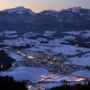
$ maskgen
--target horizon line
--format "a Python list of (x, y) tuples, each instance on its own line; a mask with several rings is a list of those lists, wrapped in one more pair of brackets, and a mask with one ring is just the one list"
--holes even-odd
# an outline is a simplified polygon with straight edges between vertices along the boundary
[(90, 8), (86, 8), (82, 6), (74, 6), (65, 8), (58, 10), (60, 9), (45, 9), (38, 11), (36, 11), (28, 7), (21, 5), (23, 6), (17, 6), (8, 8), (2, 9), (0, 11), (9, 10), (7, 9), (12, 9), (20, 7), (25, 7), (23, 8), (29, 9), (36, 13), (37, 13), (49, 10), (57, 11), (61, 11), (67, 9), (76, 7), (80, 7), (86, 9), (90, 9)]

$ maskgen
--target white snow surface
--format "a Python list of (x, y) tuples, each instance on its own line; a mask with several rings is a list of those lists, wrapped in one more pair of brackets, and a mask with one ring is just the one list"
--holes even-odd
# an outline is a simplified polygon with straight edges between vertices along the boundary
[(23, 60), (23, 56), (17, 54), (13, 52), (9, 52), (9, 56), (17, 61), (22, 61)]
[(89, 51), (90, 50), (86, 48), (82, 48), (70, 45), (61, 45), (61, 47), (56, 47), (52, 48), (52, 51), (55, 53), (62, 53), (66, 55), (73, 55), (78, 54), (77, 50), (85, 51)]
[(53, 31), (45, 31), (43, 36), (51, 36), (55, 34), (57, 32)]
[(78, 76), (88, 78), (90, 79), (90, 71), (84, 70), (79, 70), (81, 71), (77, 71), (72, 74)]
[(12, 46), (24, 46), (31, 43), (30, 42), (28, 39), (24, 38), (19, 38), (17, 39), (5, 40), (3, 42), (4, 44)]
[(23, 66), (16, 68), (12, 71), (8, 71), (2, 72), (0, 74), (2, 76), (6, 76), (6, 75), (14, 77), (14, 79), (20, 81), (25, 80), (29, 80), (33, 82), (35, 82), (39, 80), (40, 80), (42, 74), (43, 75), (47, 75), (49, 73), (46, 69), (40, 68), (30, 67), (26, 67)]
[(78, 57), (74, 57), (70, 58), (70, 60), (72, 63), (72, 64), (84, 66), (90, 66), (90, 56), (85, 57), (86, 56), (81, 57), (80, 58)]

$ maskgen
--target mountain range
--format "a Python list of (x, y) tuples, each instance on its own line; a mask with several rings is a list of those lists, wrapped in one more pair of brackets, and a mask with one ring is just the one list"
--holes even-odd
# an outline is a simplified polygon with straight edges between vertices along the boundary
[(47, 30), (51, 31), (55, 31), (55, 30), (59, 31), (72, 30), (83, 30), (81, 29), (85, 30), (90, 29), (90, 9), (85, 9), (81, 7), (76, 7), (60, 10), (62, 11), (49, 10), (45, 10), (39, 13), (36, 13), (31, 10), (21, 6), (22, 7), (11, 8), (13, 9), (8, 9), (1, 11), (0, 12), (0, 31), (7, 30), (15, 30), (21, 32), (35, 31), (36, 32), (42, 32)]

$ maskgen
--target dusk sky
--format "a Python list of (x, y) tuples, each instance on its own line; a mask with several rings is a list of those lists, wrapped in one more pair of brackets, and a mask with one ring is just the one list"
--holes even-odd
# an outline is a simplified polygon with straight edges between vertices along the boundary
[(41, 12), (39, 11), (50, 9), (59, 10), (71, 7), (80, 6), (84, 7), (85, 8), (90, 8), (90, 0), (0, 0), (0, 10), (7, 9), (7, 8), (11, 8), (19, 6), (24, 6), (31, 9), (36, 12)]

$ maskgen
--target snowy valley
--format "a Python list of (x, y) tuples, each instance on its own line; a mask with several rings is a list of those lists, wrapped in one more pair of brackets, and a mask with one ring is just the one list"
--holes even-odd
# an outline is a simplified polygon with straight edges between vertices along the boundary
[[(83, 31), (75, 31), (61, 32), (59, 33), (55, 31), (46, 31), (42, 33), (28, 32), (24, 34), (20, 35), (17, 31), (6, 31), (0, 32), (0, 38), (2, 38), (2, 40), (0, 40), (0, 50), (4, 50), (9, 56), (15, 60), (12, 65), (12, 67), (5, 71), (1, 71), (0, 74), (0, 76), (4, 76), (8, 75), (14, 77), (15, 80), (21, 80), (19, 81), (26, 80), (33, 83), (39, 87), (40, 86), (43, 88), (50, 88), (52, 87), (61, 85), (64, 80), (68, 82), (69, 83), (79, 83), (85, 81), (90, 80), (90, 30), (85, 30)], [(0, 64), (1, 65), (0, 68), (3, 68), (3, 64)], [(31, 87), (33, 85), (30, 83)]]
[(50, 10), (46, 10), (38, 13), (36, 13), (29, 9), (22, 7), (15, 7), (17, 8), (8, 9), (1, 11), (0, 12), (0, 76), (10, 76), (14, 78), (14, 80), (19, 81), (23, 81), (27, 82), (27, 84), (28, 90), (43, 90), (62, 85), (66, 84), (66, 83), (70, 85), (79, 84), (77, 83), (83, 84), (89, 81), (90, 81), (90, 9), (85, 9), (81, 7), (75, 7), (61, 10), (61, 11)]

